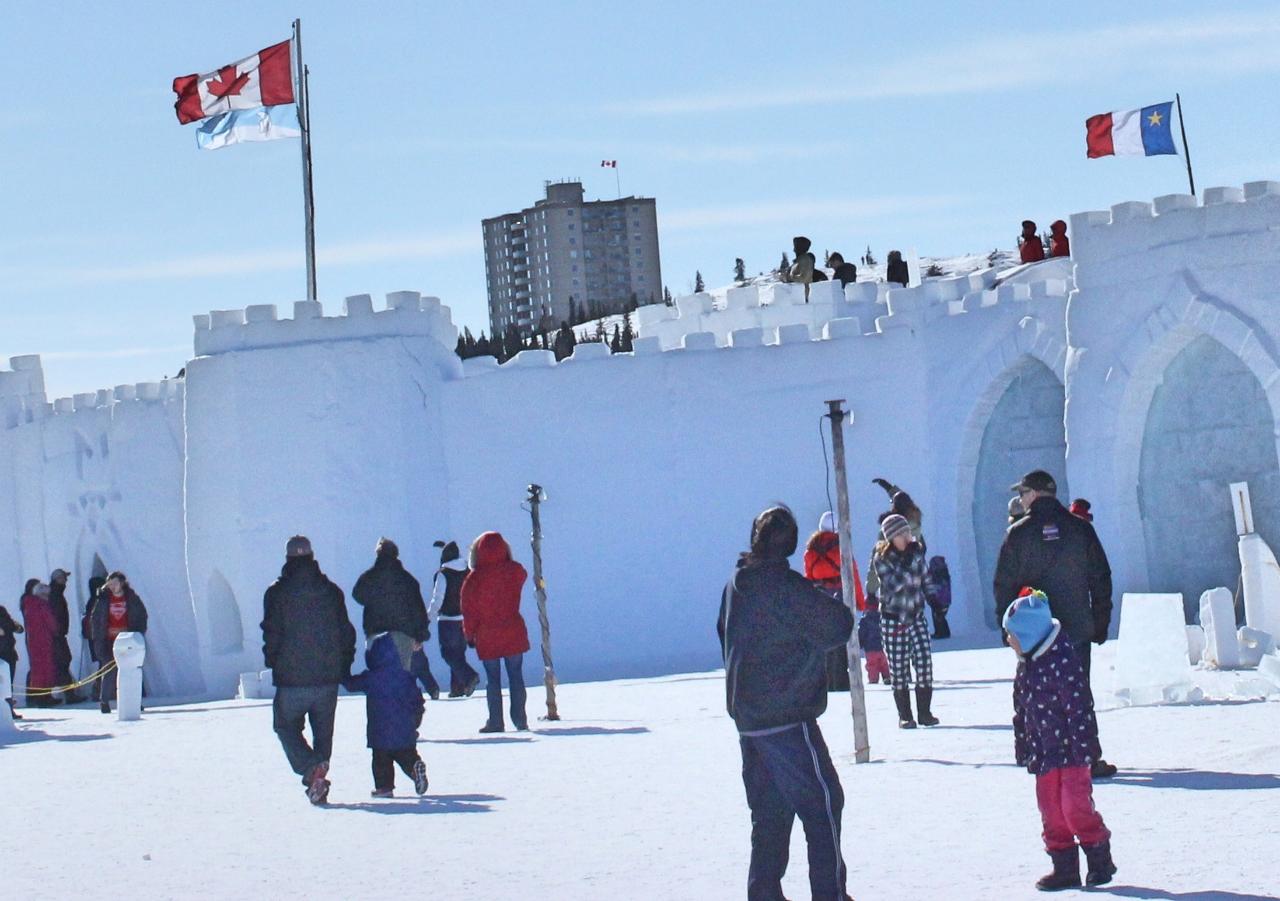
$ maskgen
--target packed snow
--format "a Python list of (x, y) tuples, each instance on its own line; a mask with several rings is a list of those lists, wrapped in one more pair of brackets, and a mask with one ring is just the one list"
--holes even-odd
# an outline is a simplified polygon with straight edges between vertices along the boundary
[[(477, 735), (485, 716), (483, 697), (429, 703), (419, 748), (429, 767), (432, 790), (420, 801), (400, 773), (394, 800), (372, 800), (362, 697), (346, 696), (339, 702), (330, 806), (309, 806), (272, 733), (270, 702), (232, 701), (148, 709), (140, 722), (120, 723), (90, 708), (27, 711), (20, 742), (0, 747), (0, 772), (10, 847), (4, 880), (5, 898), (71, 897), (90, 889), (103, 898), (357, 898), (420, 893), (431, 898), (628, 899), (737, 899), (743, 897), (750, 836), (735, 729), (724, 713), (723, 674), (711, 672), (641, 680), (560, 685), (561, 722), (535, 724), (533, 734)], [(1015, 661), (1008, 649), (947, 651), (936, 645), (938, 728), (899, 731), (887, 687), (867, 687), (873, 762), (855, 766), (848, 694), (834, 694), (821, 723), (848, 797), (842, 840), (856, 899), (1013, 899), (1037, 897), (1032, 883), (1050, 867), (1040, 842), (1033, 778), (1012, 764), (1011, 683)], [(1113, 884), (1095, 893), (1123, 898), (1235, 901), (1276, 897), (1274, 819), (1280, 794), (1280, 703), (1238, 696), (1241, 674), (1193, 671), (1206, 700), (1196, 705), (1116, 708), (1101, 689), (1112, 680), (1116, 641), (1095, 653), (1102, 746), (1121, 774), (1095, 787), (1096, 802), (1111, 829), (1119, 872)], [(785, 890), (792, 899), (808, 897), (803, 832), (796, 826)], [(535, 666), (529, 664), (531, 715), (542, 709)]]

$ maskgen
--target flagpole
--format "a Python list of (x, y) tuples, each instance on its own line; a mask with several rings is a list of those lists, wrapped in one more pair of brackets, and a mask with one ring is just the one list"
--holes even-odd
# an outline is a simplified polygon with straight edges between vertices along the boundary
[(317, 299), (317, 286), (315, 257), (314, 202), (312, 177), (311, 136), (309, 112), (309, 71), (303, 62), (300, 18), (293, 21), (293, 41), (296, 58), (296, 89), (301, 137), (304, 199), (307, 299), (313, 301)]
[(1178, 110), (1179, 122), (1189, 182), (1191, 196), (1195, 196), (1196, 192), (1188, 144), (1187, 141), (1180, 98), (1180, 94), (1175, 93), (1176, 104)]
[(615, 162), (614, 168), (615, 170), (615, 178), (617, 189), (618, 198), (621, 199), (620, 179), (620, 175), (619, 168)]

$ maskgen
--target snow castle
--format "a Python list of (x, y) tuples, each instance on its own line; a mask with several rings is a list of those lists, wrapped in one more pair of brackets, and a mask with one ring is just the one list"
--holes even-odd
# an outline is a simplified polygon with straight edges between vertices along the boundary
[(195, 316), (194, 355), (182, 380), (129, 385), (47, 402), (39, 358), (15, 357), (0, 375), (0, 515), (12, 537), (0, 545), (0, 582), (12, 588), (59, 565), (74, 572), (69, 598), (83, 610), (91, 574), (123, 569), (151, 609), (147, 678), (154, 694), (231, 696), (240, 672), (261, 669), (261, 596), (280, 568), (287, 537), (308, 534), (324, 570), (346, 590), (371, 561), (378, 536), (394, 537), (410, 570), (429, 584), (439, 537), (467, 542), (488, 528), (503, 531), (527, 563), (529, 518), (520, 505), (531, 481), (546, 487), (544, 554), (557, 668), (563, 680), (692, 671), (720, 665), (713, 626), (721, 590), (758, 509), (782, 499), (809, 525), (828, 507), (821, 429), (826, 398), (845, 397), (854, 417), (847, 431), (855, 533), (863, 567), (886, 497), (870, 480), (882, 476), (908, 489), (923, 509), (930, 553), (946, 555), (953, 572), (957, 634), (995, 633), (990, 587), (1011, 482), (1032, 467), (1055, 472), (1063, 495), (1089, 497), (1121, 592), (1181, 592), (1190, 612), (1206, 588), (1235, 585), (1240, 575), (1228, 483), (1249, 483), (1258, 534), (1280, 548), (1280, 311), (1280, 182), (1255, 182), (1072, 216), (1073, 259), (928, 281), (908, 290), (871, 283), (814, 285), (809, 304), (795, 286), (731, 288), (721, 304), (701, 294), (638, 311), (636, 352), (611, 356), (602, 345), (584, 345), (558, 365), (549, 351), (527, 351), (500, 367), (490, 358), (459, 361), (448, 307), (415, 292), (395, 292), (378, 311), (367, 294), (346, 299), (341, 315), (325, 316), (320, 303), (298, 302), (286, 320), (272, 304)]

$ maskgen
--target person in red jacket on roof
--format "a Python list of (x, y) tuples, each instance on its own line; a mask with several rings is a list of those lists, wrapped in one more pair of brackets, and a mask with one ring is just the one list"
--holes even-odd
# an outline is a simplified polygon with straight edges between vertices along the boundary
[(1070, 257), (1070, 247), (1067, 235), (1067, 224), (1062, 220), (1057, 220), (1051, 224), (1050, 257)]
[(1037, 232), (1037, 224), (1031, 220), (1023, 220), (1020, 250), (1021, 262), (1026, 263), (1038, 262), (1045, 259), (1043, 244)]
[(511, 720), (518, 731), (527, 731), (526, 692), (522, 670), (523, 655), (530, 647), (526, 624), (519, 611), (522, 588), (528, 576), (524, 567), (514, 561), (508, 544), (498, 532), (487, 532), (478, 537), (470, 549), (470, 571), (461, 588), (461, 605), (464, 635), (469, 645), (475, 648), (486, 672), (487, 682), (488, 720), (480, 733), (503, 732), (505, 728), (502, 707), (501, 668), (505, 664), (509, 686)]
[[(830, 510), (821, 516), (818, 529), (808, 540), (804, 556), (804, 569), (805, 577), (823, 591), (843, 603), (843, 596), (839, 539), (835, 517)], [(842, 646), (829, 652), (827, 661), (828, 691), (846, 691), (850, 688), (847, 655)], [(863, 613), (866, 609), (866, 602), (856, 560), (852, 564), (854, 594), (857, 610)]]

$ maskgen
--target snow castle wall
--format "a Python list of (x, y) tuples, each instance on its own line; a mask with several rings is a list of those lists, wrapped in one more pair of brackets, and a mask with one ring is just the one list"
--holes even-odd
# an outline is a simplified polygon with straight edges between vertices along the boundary
[[(638, 310), (636, 352), (616, 355), (589, 344), (558, 365), (549, 352), (528, 351), (500, 367), (491, 359), (457, 360), (448, 308), (415, 292), (396, 292), (379, 311), (367, 294), (346, 299), (341, 315), (325, 316), (320, 303), (296, 303), (289, 319), (267, 304), (195, 317), (195, 352), (183, 382), (133, 386), (46, 404), (38, 361), (18, 357), (0, 379), (0, 514), (16, 524), (14, 541), (0, 544), (0, 572), (12, 585), (72, 560), (79, 584), (96, 557), (127, 572), (172, 636), (172, 664), (162, 669), (163, 642), (149, 639), (149, 667), (178, 690), (232, 696), (239, 673), (260, 670), (261, 594), (278, 573), (289, 535), (307, 533), (326, 572), (348, 592), (382, 534), (394, 538), (428, 593), (440, 538), (465, 544), (487, 528), (504, 532), (521, 562), (530, 563), (525, 486), (544, 485), (545, 562), (557, 668), (562, 680), (687, 671), (720, 665), (713, 627), (722, 589), (756, 512), (779, 499), (793, 505), (805, 538), (827, 506), (823, 401), (843, 396), (854, 415), (846, 435), (858, 562), (864, 571), (885, 495), (870, 479), (883, 476), (909, 490), (924, 511), (930, 553), (947, 556), (953, 575), (956, 634), (993, 637), (990, 559), (1004, 531), (1007, 485), (1029, 468), (1049, 468), (1066, 491), (1091, 498), (1116, 575), (1116, 592), (1172, 591), (1149, 562), (1163, 535), (1210, 535), (1218, 493), (1234, 540), (1226, 481), (1250, 482), (1260, 534), (1280, 547), (1280, 475), (1274, 460), (1280, 372), (1272, 285), (1280, 283), (1280, 184), (1256, 183), (1195, 198), (1172, 197), (1073, 217), (1073, 258), (889, 289), (880, 284), (814, 285), (807, 305), (795, 286), (732, 289), (718, 308), (706, 294)], [(1203, 398), (1183, 385), (1180, 372), (1203, 337), (1214, 341), (1215, 375)], [(531, 590), (523, 606), (535, 643), (527, 678), (536, 683), (536, 615)], [(1181, 467), (1168, 485), (1151, 476), (1151, 460)], [(1189, 590), (1214, 574), (1190, 567), (1176, 576)], [(1186, 420), (1187, 448), (1169, 438)], [(1198, 471), (1199, 458), (1234, 462)]]

